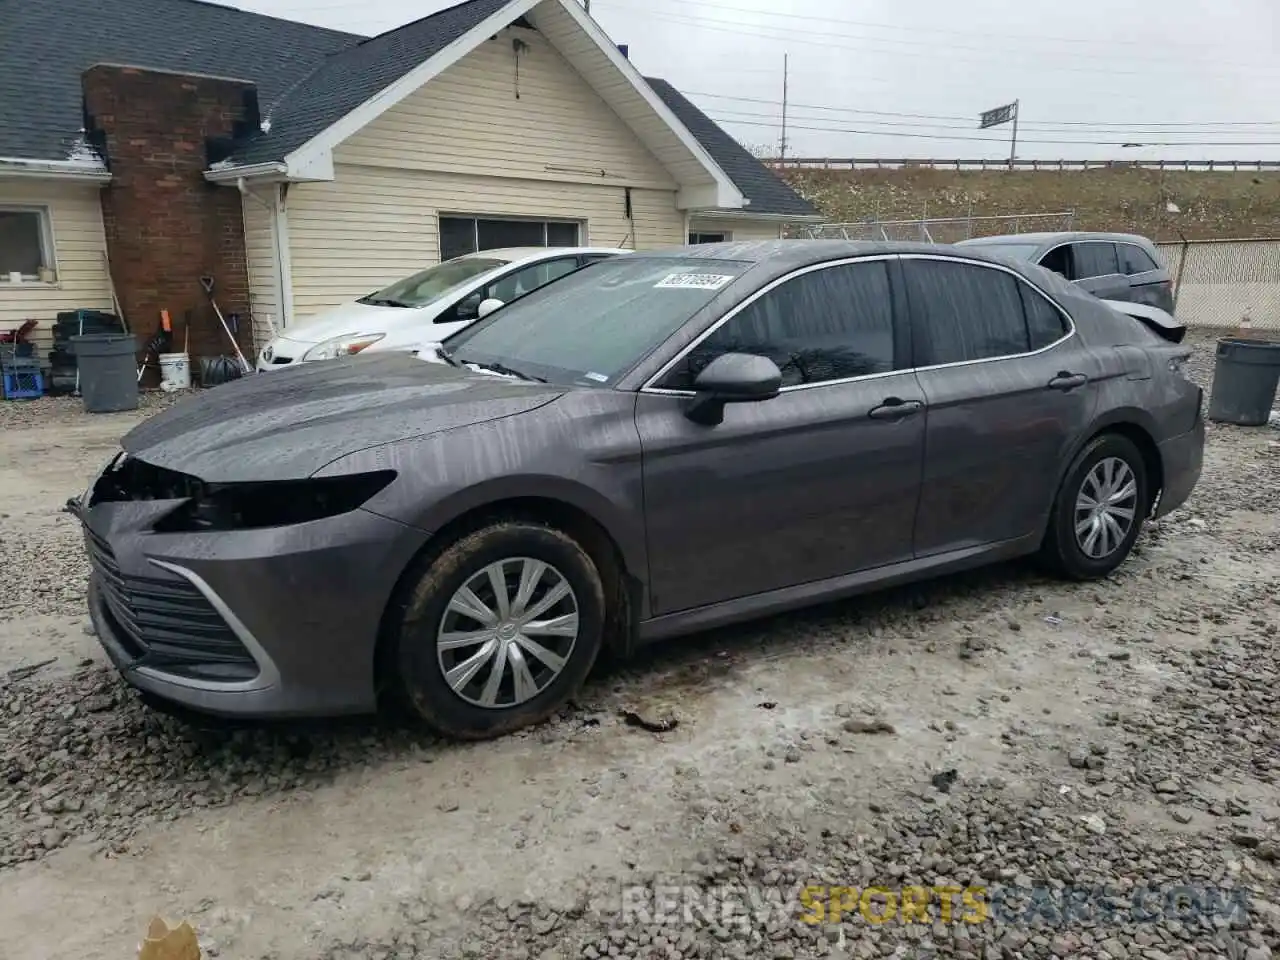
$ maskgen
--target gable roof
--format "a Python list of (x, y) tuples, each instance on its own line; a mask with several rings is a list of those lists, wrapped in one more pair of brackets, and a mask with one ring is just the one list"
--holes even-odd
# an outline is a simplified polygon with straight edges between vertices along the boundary
[(0, 158), (64, 160), (74, 156), (83, 124), (82, 73), (96, 64), (107, 63), (252, 81), (256, 85), (262, 110), (328, 55), (360, 42), (360, 37), (194, 0), (4, 0), (0, 49)]
[(474, 28), (510, 4), (511, 0), (470, 0), (330, 54), (274, 103), (263, 102), (263, 114), (270, 119), (270, 131), (254, 138), (234, 153), (235, 164), (242, 165), (279, 161)]
[[(535, 3), (514, 4), (512, 0), (469, 0), (375, 37), (366, 38), (196, 0), (45, 0), (33, 3), (4, 0), (6, 26), (0, 40), (0, 158), (50, 162), (83, 158), (81, 76), (91, 65), (108, 63), (242, 80), (255, 83), (264, 130), (238, 144), (229, 163), (235, 167), (278, 163), (506, 8), (527, 9)], [(667, 82), (648, 77), (649, 96), (687, 130), (687, 141), (750, 202), (741, 214), (813, 217), (818, 213)], [(642, 89), (645, 85), (624, 61), (624, 69)]]
[(760, 214), (805, 217), (819, 216), (818, 211), (689, 100), (664, 79), (644, 78), (668, 107), (711, 155), (749, 201), (748, 207), (741, 211), (742, 215)]

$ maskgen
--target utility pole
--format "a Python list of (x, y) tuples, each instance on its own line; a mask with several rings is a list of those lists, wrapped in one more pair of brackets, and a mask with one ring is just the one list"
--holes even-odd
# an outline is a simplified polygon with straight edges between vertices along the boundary
[(1011, 149), (1009, 163), (1009, 170), (1013, 171), (1016, 155), (1019, 101), (1015, 100), (1013, 105), (1012, 122)]
[(787, 149), (787, 121), (789, 67), (788, 54), (784, 53), (784, 66), (781, 121), (781, 135), (779, 147), (779, 160), (785, 160)]

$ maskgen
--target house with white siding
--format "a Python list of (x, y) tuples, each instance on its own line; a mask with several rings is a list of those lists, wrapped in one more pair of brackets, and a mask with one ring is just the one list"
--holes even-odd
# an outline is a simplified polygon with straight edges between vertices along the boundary
[(0, 111), (0, 330), (37, 318), (45, 342), (58, 312), (86, 308), (112, 310), (115, 301), (142, 343), (158, 329), (160, 310), (168, 311), (197, 356), (229, 351), (198, 280), (208, 275), (244, 349), (286, 326), (448, 257), (478, 249), (533, 244), (649, 248), (709, 239), (777, 237), (787, 225), (820, 220), (814, 210), (667, 82), (643, 77), (576, 0), (470, 0), (374, 38), (363, 38), (192, 0), (47, 0), (16, 8), (16, 23), (5, 25), (23, 62), (0, 62), (0, 85), (20, 107)]

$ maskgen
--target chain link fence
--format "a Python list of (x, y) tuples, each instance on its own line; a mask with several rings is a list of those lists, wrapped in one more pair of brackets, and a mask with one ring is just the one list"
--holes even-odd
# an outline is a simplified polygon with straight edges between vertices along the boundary
[(1037, 232), (1060, 232), (1074, 229), (1074, 211), (1048, 213), (895, 220), (873, 220), (843, 223), (827, 223), (807, 226), (801, 235), (816, 239), (911, 241), (951, 243), (974, 237)]
[(1211, 329), (1237, 329), (1246, 319), (1253, 330), (1280, 333), (1280, 238), (1232, 239), (1159, 244), (1160, 250), (1174, 277), (1177, 317), (1189, 326)]

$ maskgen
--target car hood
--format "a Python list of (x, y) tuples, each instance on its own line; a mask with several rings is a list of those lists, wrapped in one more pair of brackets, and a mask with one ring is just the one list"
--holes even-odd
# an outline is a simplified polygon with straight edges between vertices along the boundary
[(345, 303), (291, 325), (281, 333), (283, 338), (299, 343), (314, 344), (335, 337), (354, 334), (393, 331), (401, 324), (428, 322), (437, 314), (445, 301), (441, 300), (420, 308), (405, 308), (380, 306), (353, 301)]
[(485, 422), (535, 409), (564, 394), (562, 387), (522, 381), (421, 361), (403, 353), (317, 362), (266, 375), (249, 375), (183, 400), (132, 429), (121, 441), (126, 453), (152, 464), (214, 482), (261, 481), (305, 478), (337, 458), (377, 445)]

